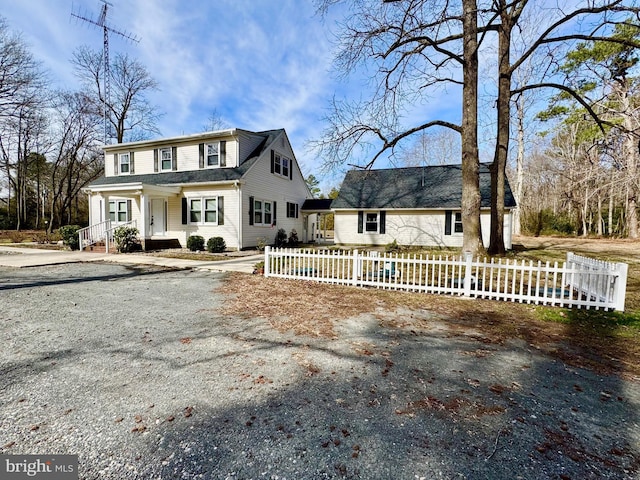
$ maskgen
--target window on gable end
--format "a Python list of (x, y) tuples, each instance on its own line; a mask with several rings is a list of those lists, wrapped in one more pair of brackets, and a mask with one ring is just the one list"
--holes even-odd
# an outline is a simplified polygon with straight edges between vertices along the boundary
[(286, 206), (287, 212), (287, 218), (298, 218), (298, 204), (290, 202), (287, 202)]
[(253, 202), (253, 225), (258, 226), (272, 226), (275, 220), (275, 208), (276, 202), (254, 199)]

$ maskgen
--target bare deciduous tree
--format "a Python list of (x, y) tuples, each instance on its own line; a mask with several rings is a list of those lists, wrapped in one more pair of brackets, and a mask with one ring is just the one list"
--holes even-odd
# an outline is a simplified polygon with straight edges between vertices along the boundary
[(77, 49), (74, 53), (72, 61), (76, 74), (86, 90), (87, 97), (91, 99), (93, 108), (96, 113), (101, 113), (106, 101), (108, 122), (113, 132), (109, 132), (109, 136), (113, 135), (118, 143), (145, 139), (151, 134), (158, 134), (157, 121), (162, 115), (158, 108), (150, 103), (147, 97), (148, 93), (158, 89), (158, 84), (150, 75), (146, 68), (138, 61), (125, 54), (116, 54), (110, 68), (110, 98), (106, 100), (103, 85), (103, 74), (104, 64), (101, 52), (96, 52), (85, 46)]

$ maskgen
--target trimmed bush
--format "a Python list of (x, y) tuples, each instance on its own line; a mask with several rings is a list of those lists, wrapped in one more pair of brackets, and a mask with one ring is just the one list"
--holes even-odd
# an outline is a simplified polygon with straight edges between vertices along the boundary
[(225, 240), (221, 237), (211, 237), (207, 242), (207, 251), (211, 253), (219, 253), (224, 252), (226, 248), (226, 244)]
[(66, 225), (68, 226), (63, 226), (58, 229), (58, 232), (62, 239), (65, 245), (69, 246), (71, 250), (79, 250), (79, 244), (78, 231), (82, 228), (78, 225)]
[(191, 251), (204, 251), (205, 247), (205, 240), (203, 236), (197, 235), (193, 235), (187, 238), (187, 248)]
[(281, 228), (278, 231), (275, 238), (275, 246), (278, 247), (282, 247), (287, 245), (287, 234), (285, 230)]
[(137, 237), (139, 233), (137, 228), (130, 226), (122, 226), (115, 229), (113, 235), (117, 251), (121, 253), (128, 253), (132, 251), (138, 250), (139, 242)]

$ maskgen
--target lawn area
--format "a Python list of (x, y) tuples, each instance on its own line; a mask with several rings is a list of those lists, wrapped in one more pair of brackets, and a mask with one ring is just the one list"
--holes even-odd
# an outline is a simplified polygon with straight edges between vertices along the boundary
[[(224, 290), (236, 294), (228, 306), (229, 312), (243, 311), (245, 315), (267, 318), (275, 328), (307, 335), (333, 336), (335, 323), (346, 318), (368, 313), (378, 315), (381, 322), (392, 322), (402, 329), (417, 330), (416, 323), (421, 325), (429, 320), (420, 320), (422, 312), (430, 312), (446, 323), (452, 334), (478, 334), (488, 343), (502, 343), (513, 340), (521, 340), (535, 348), (560, 358), (569, 364), (589, 368), (600, 372), (613, 373), (640, 378), (640, 259), (637, 242), (622, 240), (607, 240), (564, 238), (530, 238), (524, 237), (516, 239), (516, 247), (510, 258), (563, 262), (568, 251), (595, 258), (629, 263), (626, 309), (624, 313), (536, 306), (525, 304), (484, 300), (471, 300), (434, 295), (355, 288), (255, 276), (233, 275), (228, 278)], [(456, 254), (455, 250), (442, 253)]]

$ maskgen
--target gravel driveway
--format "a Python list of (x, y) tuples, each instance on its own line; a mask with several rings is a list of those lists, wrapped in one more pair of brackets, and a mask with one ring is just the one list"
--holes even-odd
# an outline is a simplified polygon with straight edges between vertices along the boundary
[(307, 479), (330, 478), (393, 479), (467, 478), (472, 479), (629, 479), (640, 478), (640, 387), (638, 383), (567, 366), (520, 341), (499, 345), (485, 343), (480, 332), (461, 335), (448, 331), (446, 323), (426, 312), (406, 312), (406, 320), (427, 319), (429, 327), (402, 328), (397, 314), (391, 323), (367, 314), (340, 322), (337, 340), (280, 334), (264, 320), (221, 315), (225, 274), (96, 263), (19, 269), (0, 268), (0, 388), (0, 452), (4, 454), (79, 454), (82, 479), (246, 479)]

